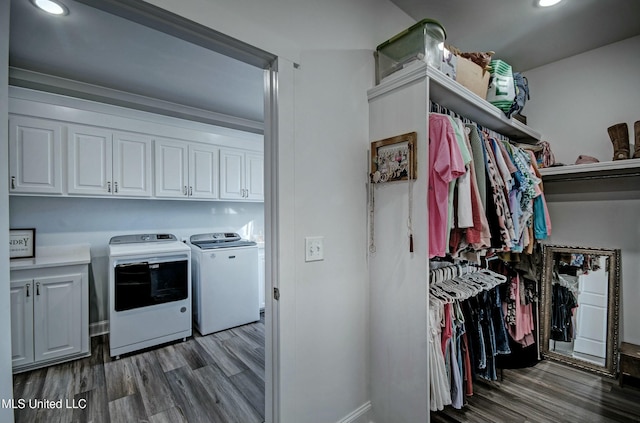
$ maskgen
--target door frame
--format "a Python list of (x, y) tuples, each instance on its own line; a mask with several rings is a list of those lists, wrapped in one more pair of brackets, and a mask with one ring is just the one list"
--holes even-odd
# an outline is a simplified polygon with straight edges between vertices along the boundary
[[(284, 189), (284, 199), (280, 195), (279, 183), (287, 179), (279, 176), (283, 170), (278, 165), (285, 163), (281, 157), (289, 157), (291, 150), (279, 149), (280, 127), (291, 128), (293, 110), (289, 96), (282, 100), (286, 104), (284, 113), (280, 112), (279, 90), (283, 87), (286, 93), (291, 93), (293, 84), (293, 63), (253, 46), (141, 0), (75, 0), (81, 3), (145, 26), (257, 67), (264, 70), (264, 149), (265, 153), (264, 172), (265, 193), (264, 206), (266, 270), (265, 282), (265, 422), (270, 423), (280, 422), (281, 382), (280, 353), (281, 349), (279, 300), (274, 299), (274, 289), (279, 288), (280, 275), (282, 271), (278, 254), (281, 238), (286, 243), (290, 242), (290, 229), (278, 222), (287, 220), (281, 214), (284, 202), (291, 200)], [(68, 87), (59, 85), (54, 87), (56, 93), (63, 94)], [(230, 127), (242, 129), (242, 123), (230, 122)], [(288, 132), (284, 135), (288, 145), (292, 138)], [(251, 132), (256, 132), (256, 128), (246, 127)], [(39, 83), (40, 88), (47, 84)], [(223, 122), (217, 125), (225, 126)]]
[[(0, 171), (0, 218), (0, 232), (2, 241), (0, 245), (0, 330), (4, 335), (0, 341), (0, 398), (8, 400), (13, 398), (12, 358), (10, 300), (10, 274), (9, 267), (10, 257), (8, 245), (4, 240), (9, 238), (9, 193), (8, 150), (8, 81), (10, 14), (10, 0), (0, 0), (0, 135), (0, 149), (6, 153), (1, 154)], [(7, 422), (13, 422), (13, 410), (8, 407), (0, 407), (0, 421)]]

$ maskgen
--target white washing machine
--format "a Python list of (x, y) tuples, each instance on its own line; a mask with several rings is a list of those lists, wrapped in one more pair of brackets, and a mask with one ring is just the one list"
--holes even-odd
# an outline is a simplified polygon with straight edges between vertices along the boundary
[(142, 234), (111, 237), (109, 245), (109, 290), (110, 356), (115, 356), (168, 342), (186, 338), (192, 335), (191, 274), (191, 248), (171, 234)]
[(203, 335), (258, 321), (260, 317), (259, 305), (258, 248), (255, 242), (243, 240), (237, 233), (210, 233), (190, 236), (192, 254), (193, 300), (194, 323), (198, 331)]

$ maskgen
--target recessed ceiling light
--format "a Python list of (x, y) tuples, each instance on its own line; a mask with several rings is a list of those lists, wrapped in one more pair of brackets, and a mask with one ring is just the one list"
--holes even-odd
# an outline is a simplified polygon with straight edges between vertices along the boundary
[(538, 0), (538, 5), (541, 7), (549, 7), (554, 5), (560, 2), (562, 0)]
[(66, 6), (58, 1), (50, 0), (30, 0), (34, 5), (40, 9), (48, 13), (55, 15), (67, 15), (69, 12)]

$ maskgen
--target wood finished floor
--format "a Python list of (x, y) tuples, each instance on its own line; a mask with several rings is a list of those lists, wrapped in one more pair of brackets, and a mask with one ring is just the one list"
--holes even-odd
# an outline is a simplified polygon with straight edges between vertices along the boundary
[(444, 411), (431, 413), (431, 423), (457, 422), (472, 423), (518, 423), (522, 422), (539, 423), (579, 423), (640, 422), (640, 391), (638, 382), (627, 383), (626, 378), (624, 388), (619, 388), (617, 380), (605, 378), (551, 361), (542, 361), (532, 368), (509, 370), (504, 370), (503, 380), (498, 382), (474, 384), (474, 395), (467, 398), (467, 403), (462, 410), (456, 410), (448, 406)]
[(104, 336), (92, 338), (92, 356), (84, 359), (14, 375), (14, 398), (31, 399), (67, 400), (79, 404), (86, 400), (86, 409), (29, 409), (15, 410), (15, 423), (89, 422), (98, 423), (140, 422), (157, 423), (232, 423), (259, 423), (264, 421), (265, 390), (264, 385), (264, 319), (256, 323), (201, 337), (194, 329), (194, 336), (186, 341), (127, 355), (118, 360), (109, 358), (109, 347)]

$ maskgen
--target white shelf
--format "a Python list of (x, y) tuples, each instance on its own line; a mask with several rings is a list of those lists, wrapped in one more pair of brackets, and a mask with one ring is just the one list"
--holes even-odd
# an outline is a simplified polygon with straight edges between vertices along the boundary
[(368, 91), (369, 100), (392, 91), (398, 88), (415, 82), (424, 78), (429, 78), (429, 99), (477, 123), (482, 126), (507, 136), (516, 141), (529, 144), (535, 143), (541, 139), (541, 134), (514, 119), (507, 118), (502, 111), (456, 82), (438, 70), (429, 66), (425, 62), (416, 61), (404, 69), (393, 74), (386, 78), (377, 86)]
[(640, 176), (640, 159), (628, 159), (623, 160), (574, 165), (561, 166), (545, 168), (540, 169), (540, 173), (543, 177), (543, 181), (564, 181), (590, 179), (599, 179)]

